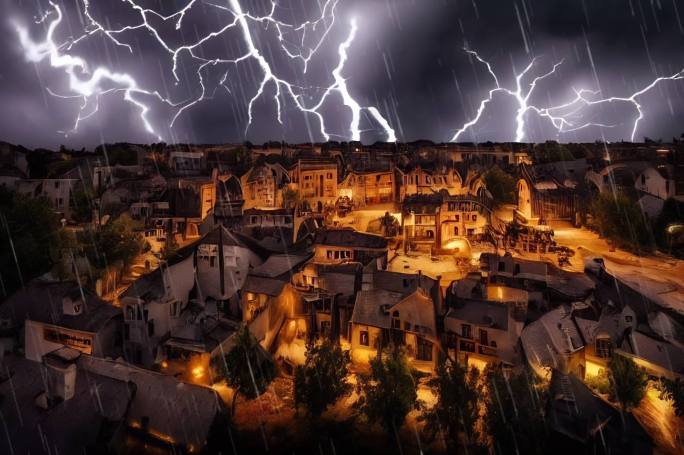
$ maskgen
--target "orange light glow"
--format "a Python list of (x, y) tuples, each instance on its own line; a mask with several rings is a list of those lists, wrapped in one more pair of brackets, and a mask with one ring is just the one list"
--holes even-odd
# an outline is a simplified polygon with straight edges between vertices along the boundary
[(192, 372), (193, 377), (197, 378), (198, 379), (203, 377), (204, 375), (204, 368), (200, 366), (196, 366), (198, 367), (194, 367), (191, 372)]

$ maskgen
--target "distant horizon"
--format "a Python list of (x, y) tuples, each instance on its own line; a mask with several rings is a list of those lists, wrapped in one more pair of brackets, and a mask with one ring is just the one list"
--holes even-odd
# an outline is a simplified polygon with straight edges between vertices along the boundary
[(422, 139), (410, 141), (402, 141), (388, 142), (378, 141), (370, 143), (365, 143), (361, 141), (344, 141), (300, 142), (271, 141), (259, 142), (246, 141), (240, 142), (177, 142), (169, 143), (164, 141), (147, 143), (123, 141), (103, 142), (93, 146), (86, 146), (78, 147), (61, 144), (54, 147), (39, 146), (35, 147), (0, 139), (0, 144), (6, 144), (31, 150), (45, 150), (57, 152), (63, 147), (67, 150), (79, 152), (84, 148), (86, 152), (93, 151), (99, 147), (123, 144), (135, 146), (143, 146), (147, 147), (157, 144), (163, 144), (168, 147), (177, 146), (194, 146), (198, 147), (239, 146), (263, 147), (268, 144), (282, 144), (288, 146), (312, 146), (334, 144), (345, 145), (357, 143), (364, 147), (400, 145), (416, 145), (423, 143), (441, 147), (480, 147), (501, 145), (514, 146), (534, 146), (539, 144), (554, 143), (561, 145), (591, 145), (602, 144), (607, 145), (616, 144), (635, 145), (678, 145), (677, 138), (673, 137), (674, 141), (654, 140), (637, 142), (629, 141), (606, 141), (600, 140), (576, 142), (562, 142), (550, 139), (545, 141), (533, 142), (500, 141), (472, 142), (438, 142), (428, 139)]

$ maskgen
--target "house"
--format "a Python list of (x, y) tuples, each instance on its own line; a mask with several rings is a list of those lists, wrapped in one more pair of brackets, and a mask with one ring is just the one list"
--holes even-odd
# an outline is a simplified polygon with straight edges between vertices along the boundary
[(588, 167), (585, 159), (534, 166), (520, 165), (521, 178), (517, 182), (518, 199), (517, 218), (522, 224), (542, 224), (550, 220), (575, 220), (577, 208), (577, 193), (575, 189), (578, 183), (584, 179)]
[(162, 199), (168, 202), (169, 209), (168, 214), (153, 218), (153, 222), (167, 225), (167, 236), (172, 236), (177, 244), (185, 244), (187, 240), (196, 238), (200, 236), (200, 225), (213, 212), (216, 201), (216, 181), (215, 176), (211, 178), (200, 177), (194, 178), (178, 178), (169, 180), (167, 191)]
[(120, 297), (121, 307), (124, 317), (123, 345), (125, 359), (130, 362), (150, 367), (164, 358), (164, 351), (160, 347), (169, 336), (173, 327), (182, 325), (181, 311), (189, 303), (189, 293), (194, 286), (195, 278), (193, 263), (193, 248), (187, 247), (182, 249), (171, 259), (161, 264), (159, 268), (135, 281), (131, 285)]
[(439, 212), (441, 205), (442, 197), (438, 194), (418, 194), (404, 198), (402, 206), (402, 224), (404, 239), (404, 247), (411, 250), (424, 249), (432, 250), (436, 248), (438, 241)]
[(45, 354), (65, 346), (72, 348), (89, 355), (101, 357), (115, 357), (121, 354), (121, 344), (119, 339), (122, 323), (120, 310), (100, 299), (88, 289), (80, 287), (77, 282), (55, 282), (43, 280), (39, 278), (27, 283), (24, 288), (9, 297), (0, 309), (0, 313), (10, 326), (17, 328), (23, 327), (25, 356), (29, 360), (40, 361)]
[(264, 263), (251, 270), (242, 289), (240, 304), (243, 322), (247, 323), (250, 331), (262, 345), (265, 349), (269, 349), (286, 318), (292, 318), (299, 299), (299, 295), (291, 283), (295, 270), (308, 259), (308, 255), (273, 254)]
[(460, 363), (464, 365), (475, 365), (479, 367), (489, 363), (503, 363), (507, 365), (515, 365), (519, 363), (520, 353), (517, 346), (523, 323), (513, 318), (513, 309), (505, 303), (483, 300), (461, 299), (448, 310), (444, 320), (444, 329), (449, 353)]
[(301, 199), (307, 201), (314, 210), (322, 212), (324, 204), (334, 204), (338, 197), (338, 167), (336, 161), (325, 159), (299, 159), (295, 163), (289, 170), (290, 179), (292, 188), (298, 191)]
[(595, 286), (592, 280), (583, 273), (565, 271), (548, 262), (531, 260), (514, 257), (508, 253), (502, 256), (495, 253), (483, 253), (480, 257), (480, 265), (482, 270), (487, 272), (489, 282), (525, 290), (529, 292), (529, 304), (538, 307), (551, 299), (572, 302), (584, 299), (591, 293)]
[(440, 249), (450, 249), (450, 246), (464, 237), (470, 241), (478, 241), (483, 239), (488, 231), (491, 208), (491, 198), (488, 199), (484, 197), (477, 199), (470, 197), (448, 195), (443, 193), (438, 217), (440, 226), (439, 239), (439, 245)]
[(242, 288), (246, 280), (250, 268), (260, 265), (263, 259), (255, 253), (234, 233), (219, 225), (204, 236), (192, 246), (195, 250), (194, 254), (197, 289), (197, 297), (201, 303), (209, 299), (218, 301), (227, 301), (234, 298), (238, 290)]
[(549, 453), (638, 454), (650, 454), (653, 450), (653, 441), (632, 413), (623, 413), (595, 394), (576, 376), (554, 369), (551, 376), (545, 414), (551, 434), (548, 439), (551, 445), (548, 449)]
[(318, 232), (314, 241), (314, 254), (312, 261), (323, 264), (338, 264), (348, 262), (357, 262), (365, 265), (372, 261), (376, 261), (380, 268), (387, 268), (388, 242), (383, 236), (357, 231), (353, 229), (340, 229), (323, 229)]
[(484, 187), (480, 187), (479, 195), (461, 194), (452, 196), (445, 189), (437, 193), (408, 196), (404, 199), (402, 207), (402, 221), (404, 228), (405, 244), (407, 248), (418, 249), (429, 249), (433, 251), (447, 251), (465, 258), (470, 258), (471, 246), (470, 242), (483, 240), (489, 231), (491, 218), (492, 202), (491, 197)]
[(340, 197), (348, 197), (353, 203), (355, 207), (363, 207), (376, 204), (382, 204), (394, 202), (396, 193), (395, 172), (391, 168), (387, 170), (374, 170), (358, 171), (354, 170), (350, 171), (339, 185), (338, 193)]
[(243, 188), (244, 204), (244, 209), (255, 208), (277, 208), (282, 207), (282, 189), (289, 181), (289, 177), (287, 171), (278, 163), (271, 164), (264, 162), (253, 167), (245, 174), (241, 178), (241, 187)]
[(523, 329), (520, 339), (528, 363), (535, 373), (541, 377), (548, 377), (553, 369), (558, 369), (565, 373), (572, 373), (582, 380), (585, 376), (586, 369), (585, 352), (585, 341), (582, 336), (580, 329), (572, 313), (572, 308), (567, 305), (562, 305), (542, 315), (538, 320), (529, 324)]
[[(251, 208), (244, 211), (240, 225), (240, 232), (245, 235), (257, 241), (261, 246), (272, 251), (277, 251), (283, 253), (300, 239), (299, 234), (306, 236), (303, 232), (308, 232), (309, 222), (296, 215), (296, 210), (287, 208), (273, 209), (263, 209)], [(317, 228), (317, 226), (312, 226), (311, 235)]]
[(125, 421), (132, 392), (126, 380), (119, 380), (93, 373), (77, 368), (77, 360), (80, 352), (70, 348), (61, 348), (46, 354), (36, 362), (12, 355), (4, 358), (4, 367), (12, 373), (9, 380), (0, 381), (0, 395), (14, 398), (0, 400), (0, 412), (3, 417), (4, 431), (0, 432), (0, 453), (23, 455), (47, 452), (46, 446), (53, 453), (110, 453), (125, 449)]
[(37, 180), (33, 179), (21, 180), (15, 180), (15, 188), (17, 193), (30, 197), (45, 197), (49, 202), (54, 211), (62, 218), (68, 221), (73, 220), (73, 196), (82, 186), (81, 180), (73, 178), (50, 178)]
[(399, 293), (381, 289), (363, 290), (357, 293), (355, 305), (350, 324), (350, 339), (352, 360), (363, 365), (374, 357), (385, 347), (391, 344), (406, 347), (408, 359), (414, 368), (425, 371), (434, 371), (438, 360), (439, 344), (435, 307), (432, 299), (419, 287), (412, 293), (406, 296)]
[(124, 449), (133, 452), (142, 451), (151, 444), (156, 443), (173, 453), (222, 452), (229, 450), (226, 443), (225, 433), (227, 426), (227, 411), (223, 402), (214, 389), (181, 381), (170, 375), (155, 372), (117, 361), (82, 357), (77, 360), (77, 367), (88, 375), (96, 375), (129, 384), (132, 388), (132, 396), (128, 402), (127, 410), (124, 421), (129, 435)]
[(204, 324), (203, 318), (212, 317), (218, 321), (220, 314), (238, 316), (240, 305), (238, 291), (244, 286), (249, 270), (262, 262), (261, 257), (254, 253), (234, 234), (219, 225), (197, 241), (179, 250), (156, 270), (138, 279), (122, 294), (120, 299), (124, 316), (124, 347), (127, 359), (134, 363), (150, 366), (164, 359), (165, 351), (160, 347), (170, 335), (177, 334), (179, 338), (193, 339), (206, 338), (209, 332), (223, 330), (221, 326)]
[(171, 170), (175, 175), (184, 176), (200, 175), (206, 166), (206, 161), (203, 153), (199, 151), (192, 151), (174, 150), (169, 153), (168, 158), (169, 166)]
[(236, 176), (229, 174), (217, 175), (216, 186), (216, 201), (213, 214), (216, 219), (227, 220), (225, 219), (239, 218), (242, 214), (244, 202), (242, 188), (240, 181)]

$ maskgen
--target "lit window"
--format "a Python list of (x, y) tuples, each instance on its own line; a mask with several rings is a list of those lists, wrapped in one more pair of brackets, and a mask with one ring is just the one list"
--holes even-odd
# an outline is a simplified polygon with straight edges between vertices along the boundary
[(362, 330), (360, 333), (359, 341), (360, 345), (365, 346), (369, 346), (369, 335), (368, 331)]

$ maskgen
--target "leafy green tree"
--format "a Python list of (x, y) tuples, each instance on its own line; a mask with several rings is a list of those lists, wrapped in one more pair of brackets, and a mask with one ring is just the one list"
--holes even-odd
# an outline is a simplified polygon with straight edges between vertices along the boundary
[(127, 215), (123, 215), (118, 218), (100, 227), (94, 232), (90, 233), (91, 239), (85, 238), (84, 243), (89, 260), (99, 268), (105, 267), (110, 263), (114, 261), (121, 260), (125, 267), (129, 266), (134, 258), (142, 252), (144, 245), (144, 241), (141, 235), (137, 230), (138, 224)]
[(492, 194), (495, 204), (513, 204), (516, 200), (516, 179), (510, 174), (504, 171), (499, 166), (494, 166), (486, 173), (484, 179), (487, 190)]
[(621, 247), (636, 251), (649, 251), (652, 246), (652, 239), (649, 227), (645, 220), (640, 208), (634, 201), (624, 195), (605, 192), (600, 194), (591, 204), (589, 210), (600, 233)]
[(235, 407), (238, 394), (248, 399), (253, 399), (263, 394), (275, 376), (275, 365), (269, 356), (250, 332), (246, 325), (242, 325), (235, 335), (235, 344), (225, 356), (213, 360), (212, 364), (217, 373), (218, 377), (225, 379), (227, 383), (234, 391), (231, 407), (231, 415), (235, 415)]
[(427, 424), (425, 428), (430, 439), (434, 439), (440, 429), (447, 435), (447, 446), (450, 453), (455, 453), (459, 447), (465, 447), (467, 452), (471, 453), (484, 450), (480, 443), (480, 438), (476, 425), (479, 418), (479, 402), (483, 389), (480, 380), (480, 373), (475, 367), (468, 370), (450, 359), (442, 359), (438, 365), (435, 376), (427, 382), (437, 393), (437, 402), (432, 409), (426, 409), (421, 417)]
[(310, 345), (307, 350), (305, 364), (296, 368), (294, 378), (294, 397), (296, 406), (303, 405), (311, 416), (318, 417), (330, 406), (334, 404), (337, 400), (351, 392), (351, 386), (347, 379), (350, 360), (349, 351), (343, 351), (339, 344), (326, 340), (320, 343)]
[(416, 374), (409, 366), (403, 349), (393, 347), (372, 360), (370, 374), (359, 375), (359, 387), (360, 397), (354, 405), (359, 414), (363, 416), (371, 423), (380, 423), (388, 434), (394, 435), (399, 445), (398, 432), (410, 411), (420, 408), (420, 403), (417, 397), (417, 387)]
[(610, 397), (620, 403), (622, 410), (627, 411), (634, 407), (638, 407), (646, 393), (648, 384), (648, 377), (645, 371), (640, 367), (631, 359), (615, 353), (608, 362), (610, 386)]
[(55, 247), (58, 243), (59, 220), (47, 199), (43, 198), (32, 198), (0, 189), (0, 293), (5, 296), (9, 295), (28, 281), (50, 270), (54, 264), (55, 256)]
[(547, 442), (547, 432), (543, 412), (546, 400), (547, 390), (537, 380), (534, 376), (526, 371), (518, 373), (513, 373), (507, 376), (497, 367), (488, 367), (484, 373), (485, 380), (484, 407), (484, 427), (489, 438), (492, 451), (497, 454), (541, 454), (545, 453)]
[(671, 401), (677, 416), (684, 416), (684, 382), (679, 378), (674, 379), (674, 380), (663, 377), (655, 384), (660, 393), (660, 399)]

